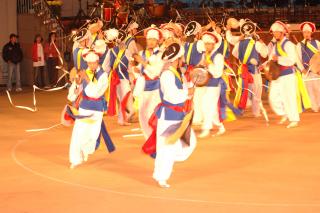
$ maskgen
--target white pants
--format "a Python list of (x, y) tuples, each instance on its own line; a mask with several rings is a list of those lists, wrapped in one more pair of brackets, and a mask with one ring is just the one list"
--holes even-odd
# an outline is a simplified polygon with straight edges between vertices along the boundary
[(196, 124), (202, 124), (203, 120), (204, 120), (204, 116), (202, 112), (202, 98), (206, 90), (206, 87), (196, 87), (195, 90), (193, 100), (194, 115), (193, 119), (193, 123)]
[(260, 73), (257, 73), (252, 75), (253, 79), (253, 83), (248, 85), (249, 90), (250, 90), (254, 93), (253, 95), (250, 91), (249, 93), (248, 100), (249, 98), (252, 104), (251, 106), (252, 108), (252, 112), (254, 115), (255, 116), (259, 116), (261, 112), (260, 108), (260, 104), (261, 100), (263, 87), (262, 89), (262, 78)]
[(316, 79), (319, 78), (320, 78), (320, 75), (310, 72), (307, 76), (304, 76), (304, 80), (311, 102), (312, 106), (312, 110), (317, 111), (319, 111), (320, 107), (320, 79)]
[(300, 121), (298, 109), (297, 96), (297, 82), (295, 74), (290, 74), (288, 75), (282, 76), (278, 78), (278, 79), (271, 82), (270, 87), (269, 100), (271, 107), (276, 114), (280, 116), (286, 116), (289, 120), (291, 122), (296, 122)]
[(220, 127), (224, 125), (220, 122), (218, 103), (219, 102), (221, 87), (219, 86), (217, 87), (203, 87), (205, 90), (202, 96), (201, 101), (201, 112), (204, 119), (203, 122), (202, 129), (205, 130), (209, 130), (213, 128), (213, 125)]
[[(118, 106), (118, 121), (119, 123), (123, 123), (124, 121), (124, 117), (122, 113), (121, 106), (121, 104), (126, 95), (130, 92), (131, 92), (131, 89), (129, 80), (125, 79), (120, 79), (120, 83), (117, 87), (117, 98), (119, 103)], [(130, 112), (125, 112), (126, 114), (126, 116), (134, 111), (133, 108), (133, 102), (132, 95), (130, 94), (126, 108)]]
[(89, 118), (90, 122), (86, 119), (76, 119), (73, 129), (70, 146), (69, 155), (69, 159), (71, 164), (78, 165), (83, 162), (83, 156), (86, 155), (93, 154), (95, 150), (96, 141), (100, 133), (103, 116), (103, 112), (81, 109), (80, 107), (79, 112), (80, 115), (94, 115)]
[(161, 117), (158, 121), (157, 134), (157, 154), (156, 156), (153, 177), (156, 181), (166, 181), (170, 178), (172, 171), (174, 162), (179, 162), (184, 161), (189, 158), (196, 146), (196, 137), (192, 129), (191, 131), (190, 146), (186, 145), (183, 141), (179, 140), (174, 144), (169, 145), (165, 143), (166, 137), (160, 135), (171, 125), (178, 123), (180, 121), (168, 121), (164, 120), (164, 113), (162, 113)]

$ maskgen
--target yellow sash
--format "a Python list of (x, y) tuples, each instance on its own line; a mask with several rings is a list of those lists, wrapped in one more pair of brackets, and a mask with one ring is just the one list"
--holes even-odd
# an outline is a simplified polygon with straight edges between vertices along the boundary
[(320, 51), (309, 42), (308, 41), (306, 46), (309, 48), (307, 49), (309, 49), (315, 54), (319, 52)]
[(287, 53), (282, 49), (281, 42), (277, 42), (277, 50), (280, 55), (281, 56), (286, 57), (287, 55)]
[(254, 47), (255, 43), (255, 42), (252, 38), (249, 42), (247, 47), (246, 50), (243, 61), (242, 60), (242, 64), (246, 64), (247, 63), (250, 56)]
[(83, 49), (79, 49), (78, 53), (77, 54), (77, 69), (80, 70), (81, 68), (81, 61), (82, 53)]
[(117, 55), (116, 59), (113, 65), (113, 66), (114, 71), (118, 66), (124, 53), (126, 49), (125, 48), (120, 50), (119, 51)]
[(188, 63), (186, 64), (190, 64), (190, 62), (191, 54), (194, 43), (191, 43), (188, 50), (186, 62)]
[(228, 43), (224, 38), (224, 43), (223, 56), (226, 56), (226, 54), (228, 47)]

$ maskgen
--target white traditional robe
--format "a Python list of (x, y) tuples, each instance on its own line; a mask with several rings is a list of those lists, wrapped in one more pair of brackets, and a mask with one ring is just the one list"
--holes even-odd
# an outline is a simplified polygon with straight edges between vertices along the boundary
[[(156, 181), (166, 181), (170, 178), (173, 168), (174, 162), (185, 161), (192, 153), (196, 146), (196, 138), (194, 133), (191, 128), (190, 141), (190, 146), (188, 146), (183, 142), (180, 139), (175, 143), (171, 145), (165, 143), (166, 137), (162, 136), (162, 134), (166, 129), (172, 125), (173, 125), (178, 123), (182, 121), (170, 120), (166, 120), (164, 110), (162, 110), (160, 118), (158, 119), (157, 130), (157, 154), (156, 156), (153, 177)], [(171, 71), (167, 70), (162, 73), (160, 78), (161, 90), (163, 94), (163, 98), (164, 100), (173, 104), (177, 104), (182, 103), (186, 101), (188, 97), (188, 92), (186, 83), (183, 85), (183, 89), (178, 89), (175, 83), (175, 75)]]
[[(70, 163), (76, 166), (82, 163), (86, 155), (92, 154), (95, 150), (96, 142), (100, 133), (103, 116), (103, 111), (98, 111), (87, 109), (82, 109), (80, 106), (79, 111), (79, 115), (86, 116), (90, 116), (89, 118), (81, 119), (76, 119), (73, 129), (71, 140), (69, 153), (69, 157)], [(97, 99), (103, 96), (108, 86), (108, 75), (104, 72), (99, 78), (96, 82), (90, 82), (84, 90), (87, 96), (91, 98)], [(75, 84), (74, 83), (70, 88), (68, 98), (71, 101), (75, 101), (76, 95), (73, 93), (77, 93)]]

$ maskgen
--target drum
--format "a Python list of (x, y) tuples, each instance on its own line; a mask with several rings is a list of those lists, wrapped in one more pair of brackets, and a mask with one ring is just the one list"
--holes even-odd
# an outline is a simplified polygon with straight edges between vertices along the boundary
[(113, 8), (104, 8), (104, 19), (106, 22), (110, 22), (112, 18), (113, 12)]
[(267, 62), (267, 64), (265, 68), (264, 67), (265, 75), (266, 79), (270, 81), (275, 80), (277, 80), (279, 77), (281, 72), (280, 67), (280, 66), (277, 62), (270, 60), (272, 61)]
[(310, 68), (311, 72), (316, 73), (314, 74), (319, 74), (320, 72), (320, 53), (315, 53), (317, 54), (314, 54), (312, 58), (310, 60), (309, 65), (310, 63)]
[(197, 67), (193, 69), (190, 74), (191, 79), (194, 84), (199, 87), (202, 87), (207, 85), (211, 76), (211, 74), (205, 69), (201, 67)]

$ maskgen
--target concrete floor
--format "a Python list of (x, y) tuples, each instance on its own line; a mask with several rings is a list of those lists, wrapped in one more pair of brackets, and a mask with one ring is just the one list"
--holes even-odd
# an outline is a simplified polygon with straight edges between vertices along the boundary
[[(60, 113), (66, 101), (66, 90), (50, 93), (36, 92), (39, 111), (34, 113), (14, 108), (10, 106), (3, 90), (0, 96), (0, 117), (1, 121), (0, 136), (0, 212), (46, 213), (51, 212), (207, 212), (237, 212), (241, 213), (258, 212), (278, 213), (309, 212), (320, 212), (320, 114), (309, 112), (302, 114), (300, 126), (295, 129), (289, 129), (277, 124), (278, 118), (270, 111), (271, 122), (268, 128), (262, 118), (253, 118), (249, 112), (237, 121), (226, 123), (227, 133), (219, 137), (212, 137), (198, 141), (198, 146), (192, 156), (185, 162), (175, 165), (173, 174), (170, 180), (171, 189), (160, 189), (152, 179), (153, 159), (141, 153), (142, 137), (122, 138), (123, 134), (138, 134), (130, 130), (138, 127), (138, 123), (128, 127), (119, 127), (114, 118), (105, 118), (109, 132), (117, 148), (116, 152), (108, 154), (103, 143), (95, 154), (89, 157), (89, 161), (74, 170), (69, 170), (68, 151), (72, 128), (60, 126), (51, 130), (36, 133), (24, 131), (28, 129), (49, 127), (60, 122)], [(32, 102), (32, 93), (27, 90), (18, 94), (12, 94), (15, 104), (31, 106)]]

